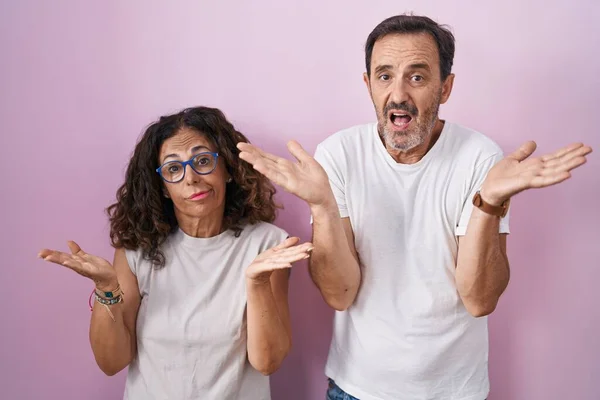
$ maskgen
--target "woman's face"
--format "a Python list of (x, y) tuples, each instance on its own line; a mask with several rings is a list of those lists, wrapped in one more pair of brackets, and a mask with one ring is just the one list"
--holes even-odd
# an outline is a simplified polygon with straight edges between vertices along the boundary
[[(183, 180), (173, 183), (163, 181), (165, 193), (173, 202), (176, 216), (181, 227), (184, 218), (188, 224), (190, 219), (203, 220), (207, 218), (219, 224), (223, 217), (227, 181), (230, 177), (225, 167), (225, 163), (223, 157), (217, 157), (217, 164), (213, 171), (205, 175), (198, 174), (190, 165), (186, 165), (184, 170), (180, 163), (167, 164), (162, 168), (163, 176), (169, 180), (176, 180), (184, 172)], [(214, 157), (209, 154), (200, 154), (209, 152), (213, 153), (218, 152), (213, 143), (204, 135), (192, 129), (183, 128), (176, 135), (164, 141), (160, 149), (158, 162), (161, 166), (171, 161), (179, 161), (184, 162), (194, 158), (194, 167), (201, 172), (209, 172), (214, 164)]]

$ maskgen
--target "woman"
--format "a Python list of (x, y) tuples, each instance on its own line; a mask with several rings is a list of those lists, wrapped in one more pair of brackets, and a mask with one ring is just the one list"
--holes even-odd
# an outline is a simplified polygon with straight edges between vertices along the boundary
[(129, 365), (124, 399), (270, 399), (268, 375), (277, 370), (292, 345), (288, 304), (288, 280), (291, 263), (307, 258), (312, 250), (310, 243), (298, 244), (299, 238), (287, 238), (287, 233), (271, 224), (276, 215), (273, 186), (249, 164), (239, 160), (236, 143), (248, 141), (216, 108), (196, 107), (163, 117), (148, 128), (136, 147), (127, 170), (125, 182), (117, 192), (117, 202), (107, 209), (110, 219), (111, 241), (116, 250), (113, 263), (85, 252), (75, 242), (69, 242), (70, 254), (46, 249), (39, 253), (44, 260), (63, 265), (94, 281), (96, 288), (90, 328), (91, 346), (98, 365), (107, 375), (113, 375)]

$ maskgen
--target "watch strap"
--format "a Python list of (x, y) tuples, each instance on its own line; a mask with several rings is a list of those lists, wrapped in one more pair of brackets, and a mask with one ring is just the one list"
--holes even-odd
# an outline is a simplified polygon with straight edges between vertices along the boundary
[(507, 200), (499, 206), (496, 206), (485, 202), (481, 196), (480, 191), (477, 191), (473, 198), (473, 205), (488, 214), (500, 217), (501, 218), (505, 217), (508, 211), (508, 207), (511, 200)]

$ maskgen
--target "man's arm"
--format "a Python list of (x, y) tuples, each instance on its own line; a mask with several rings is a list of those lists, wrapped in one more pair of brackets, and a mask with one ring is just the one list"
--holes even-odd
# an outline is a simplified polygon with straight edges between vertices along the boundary
[(360, 285), (361, 275), (358, 259), (354, 244), (354, 236), (349, 218), (341, 218), (334, 199), (332, 195), (327, 205), (311, 207), (311, 211), (313, 219), (313, 239), (314, 249), (309, 262), (309, 270), (312, 280), (319, 289), (326, 303), (333, 308), (339, 311), (345, 310), (354, 302)]
[[(457, 288), (467, 310), (474, 316), (488, 315), (495, 309), (501, 295), (507, 287), (510, 273), (508, 259), (506, 253), (506, 236), (499, 233), (499, 218), (485, 213), (474, 207), (470, 215), (465, 236), (459, 240), (459, 245), (456, 275)], [(498, 206), (519, 193), (532, 188), (542, 188), (558, 184), (570, 178), (571, 171), (585, 164), (587, 155), (593, 150), (589, 147), (579, 143), (569, 145), (553, 153), (538, 157), (530, 157), (537, 147), (534, 141), (525, 143), (517, 150), (493, 165), (481, 186), (481, 196), (485, 202)]]
[(465, 236), (459, 237), (459, 246), (456, 271), (456, 283), (459, 294), (468, 312), (475, 317), (479, 317), (491, 314), (495, 309), (500, 297), (508, 285), (510, 274), (508, 258), (506, 252), (506, 244), (507, 234), (499, 234), (499, 218), (485, 213), (477, 208), (473, 208)]
[[(310, 155), (294, 140), (288, 143), (289, 152), (297, 159), (297, 163), (267, 153), (248, 143), (238, 143), (240, 158), (252, 164), (254, 168), (276, 184), (305, 201), (309, 205), (313, 219), (313, 242), (314, 248), (310, 262), (310, 275), (327, 303), (336, 310), (345, 310), (354, 302), (361, 280), (359, 264), (354, 245), (352, 230), (347, 214), (341, 214), (341, 210), (345, 209), (342, 179), (331, 165), (335, 160), (328, 154), (321, 153), (323, 165)], [(332, 182), (327, 174), (331, 174)]]

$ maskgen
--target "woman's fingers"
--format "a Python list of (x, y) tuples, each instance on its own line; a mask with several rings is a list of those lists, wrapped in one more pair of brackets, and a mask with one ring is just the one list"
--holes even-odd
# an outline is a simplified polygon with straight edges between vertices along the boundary
[(298, 243), (300, 239), (301, 238), (295, 237), (288, 237), (288, 238), (278, 245), (272, 248), (273, 251), (280, 251), (280, 250), (288, 248)]
[(312, 250), (312, 243), (304, 243), (304, 244), (280, 250), (274, 253), (272, 253), (263, 260), (271, 264), (282, 263), (291, 263), (305, 259), (309, 258)]
[(72, 241), (68, 241), (67, 244), (72, 254), (76, 254), (77, 255), (82, 256), (86, 254), (80, 247), (76, 242)]
[(73, 255), (66, 253), (47, 249), (43, 249), (37, 256), (41, 258), (46, 261), (65, 266), (79, 273), (81, 271), (82, 265), (80, 261), (75, 259)]
[(68, 246), (72, 254), (50, 249), (43, 249), (38, 253), (38, 257), (46, 261), (64, 266), (72, 270), (85, 277), (90, 277), (92, 273), (89, 263), (87, 262), (88, 255), (84, 252), (81, 249), (75, 242), (69, 240)]
[(50, 262), (61, 264), (66, 260), (71, 258), (71, 255), (69, 254), (58, 251), (47, 249), (43, 249), (38, 255), (38, 257)]

